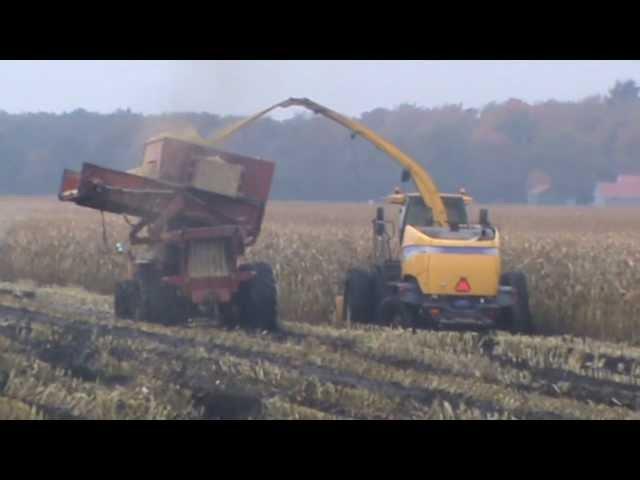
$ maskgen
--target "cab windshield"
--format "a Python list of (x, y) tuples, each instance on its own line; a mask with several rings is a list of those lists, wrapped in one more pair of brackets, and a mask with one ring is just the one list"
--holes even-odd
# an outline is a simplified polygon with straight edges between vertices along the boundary
[[(418, 227), (428, 227), (434, 225), (433, 213), (431, 208), (425, 204), (423, 198), (419, 196), (409, 196), (408, 201), (406, 206), (405, 219), (404, 223), (410, 225)], [(446, 210), (448, 219), (450, 224), (463, 225), (468, 224), (468, 220), (466, 206), (462, 197), (441, 196)]]

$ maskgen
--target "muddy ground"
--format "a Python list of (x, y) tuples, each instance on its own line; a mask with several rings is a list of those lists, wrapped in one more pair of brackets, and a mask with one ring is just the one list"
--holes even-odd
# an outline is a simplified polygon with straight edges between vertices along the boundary
[(114, 319), (111, 298), (72, 288), (47, 288), (24, 284), (0, 284), (0, 418), (123, 419), (143, 418), (176, 419), (598, 419), (640, 418), (640, 348), (571, 337), (526, 337), (502, 333), (416, 332), (369, 327), (313, 326), (284, 321), (282, 333), (272, 334), (226, 329), (203, 318), (183, 326), (173, 327)]

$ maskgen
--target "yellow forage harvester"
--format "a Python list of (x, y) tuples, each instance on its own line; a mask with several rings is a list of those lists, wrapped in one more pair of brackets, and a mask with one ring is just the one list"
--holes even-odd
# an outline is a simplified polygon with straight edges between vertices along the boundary
[(440, 193), (432, 178), (418, 162), (362, 124), (305, 98), (291, 98), (264, 110), (226, 129), (207, 144), (213, 146), (276, 108), (296, 106), (303, 107), (327, 118), (350, 130), (352, 137), (361, 136), (403, 166), (402, 182), (413, 181), (419, 191), (405, 194), (398, 188), (386, 199), (387, 203), (401, 206), (400, 215), (391, 232), (389, 228), (393, 223), (385, 220), (385, 208), (378, 207), (373, 222), (374, 263), (364, 268), (356, 268), (347, 272), (343, 295), (336, 298), (336, 321), (383, 324), (417, 328), (499, 328), (521, 333), (530, 333), (531, 324), (526, 278), (522, 272), (501, 272), (500, 233), (490, 222), (487, 209), (482, 209), (477, 223), (470, 222), (466, 207), (473, 201), (464, 188), (455, 194)]

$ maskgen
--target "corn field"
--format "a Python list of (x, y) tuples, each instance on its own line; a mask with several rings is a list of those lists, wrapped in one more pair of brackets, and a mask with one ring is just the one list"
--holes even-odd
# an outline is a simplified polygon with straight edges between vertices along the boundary
[[(128, 226), (121, 218), (106, 214), (104, 233), (100, 214), (47, 199), (4, 199), (0, 199), (0, 346), (0, 418), (78, 418), (93, 419), (164, 418), (453, 419), (636, 419), (640, 408), (639, 279), (640, 211), (635, 209), (490, 207), (491, 220), (501, 229), (504, 270), (520, 269), (527, 273), (537, 336), (524, 336), (505, 333), (413, 332), (372, 326), (347, 327), (332, 323), (334, 302), (347, 268), (371, 262), (371, 222), (375, 206), (350, 204), (271, 203), (258, 242), (246, 257), (271, 262), (276, 273), (284, 332), (269, 335), (219, 328), (202, 322), (173, 327), (115, 319), (112, 310), (113, 285), (126, 268), (124, 258), (115, 253), (114, 243), (127, 240)], [(19, 294), (21, 290), (35, 292), (32, 296)]]
[[(545, 334), (567, 334), (634, 343), (640, 340), (640, 268), (640, 210), (629, 208), (601, 209), (570, 207), (490, 207), (492, 221), (501, 229), (503, 270), (523, 270), (527, 275), (536, 331)], [(316, 324), (328, 323), (333, 319), (334, 297), (340, 292), (346, 269), (370, 263), (372, 248), (371, 220), (374, 214), (374, 206), (353, 204), (313, 204), (272, 202), (269, 206), (262, 232), (257, 244), (248, 251), (247, 260), (262, 260), (272, 263), (279, 287), (281, 314), (285, 320)], [(125, 258), (115, 253), (114, 243), (127, 240), (128, 226), (120, 217), (105, 214), (105, 238), (99, 213), (43, 200), (31, 207), (32, 215), (8, 227), (0, 260), (0, 278), (6, 280), (29, 279), (45, 285), (77, 285), (92, 291), (108, 294), (112, 292), (116, 281), (126, 270)], [(5, 200), (5, 216), (18, 201)]]

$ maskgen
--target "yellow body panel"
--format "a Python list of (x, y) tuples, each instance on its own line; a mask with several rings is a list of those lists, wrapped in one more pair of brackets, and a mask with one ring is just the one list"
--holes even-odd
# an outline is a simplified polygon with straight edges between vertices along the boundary
[[(404, 251), (405, 247), (427, 247), (415, 249), (416, 253), (402, 259), (402, 277), (413, 277), (418, 281), (421, 291), (426, 294), (439, 295), (456, 295), (497, 296), (501, 271), (499, 251), (499, 237), (497, 233), (494, 240), (481, 241), (475, 240), (471, 241), (463, 240), (439, 239), (432, 238), (407, 224), (402, 245)], [(471, 291), (467, 293), (460, 293), (455, 290), (457, 283), (461, 278), (465, 278), (471, 286)], [(455, 253), (459, 251), (465, 253)]]

